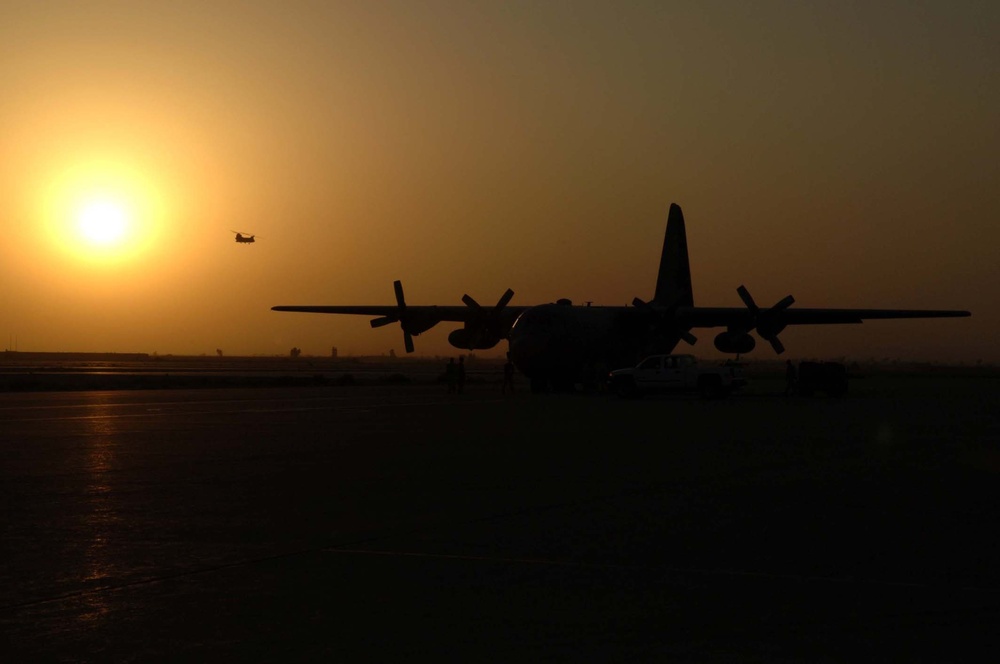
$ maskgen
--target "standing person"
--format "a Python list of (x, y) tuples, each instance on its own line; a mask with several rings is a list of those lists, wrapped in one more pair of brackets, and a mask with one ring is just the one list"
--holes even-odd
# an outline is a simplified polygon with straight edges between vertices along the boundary
[(788, 396), (794, 393), (797, 385), (797, 371), (794, 363), (790, 360), (786, 360), (786, 386), (784, 394)]
[(514, 374), (514, 366), (510, 358), (510, 353), (508, 352), (505, 364), (503, 366), (503, 381), (501, 390), (502, 394), (506, 394), (508, 387), (512, 395), (514, 392), (513, 378)]
[(599, 360), (596, 365), (596, 369), (597, 389), (599, 393), (606, 393), (608, 389), (609, 371), (607, 363), (603, 360)]
[(453, 357), (451, 357), (446, 367), (445, 374), (447, 386), (447, 393), (456, 393), (457, 375), (458, 368)]
[(457, 382), (457, 392), (462, 394), (463, 390), (466, 376), (465, 371), (464, 356), (459, 356), (459, 362), (457, 366), (456, 376)]

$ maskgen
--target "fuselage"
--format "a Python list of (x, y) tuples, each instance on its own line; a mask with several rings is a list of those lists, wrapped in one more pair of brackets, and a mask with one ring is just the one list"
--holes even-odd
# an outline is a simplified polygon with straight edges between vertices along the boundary
[(600, 379), (611, 369), (634, 365), (643, 355), (652, 352), (670, 352), (679, 339), (672, 335), (664, 335), (650, 327), (649, 318), (637, 310), (611, 307), (572, 306), (567, 302), (534, 306), (524, 311), (515, 322), (509, 333), (511, 359), (520, 372), (534, 381), (548, 381), (555, 385), (566, 385)]

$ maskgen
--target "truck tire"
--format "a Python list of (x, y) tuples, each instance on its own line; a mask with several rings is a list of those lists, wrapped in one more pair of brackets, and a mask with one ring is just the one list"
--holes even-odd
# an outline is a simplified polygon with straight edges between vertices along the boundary
[(620, 397), (632, 399), (637, 398), (641, 396), (641, 392), (632, 377), (624, 378), (615, 382), (615, 391)]

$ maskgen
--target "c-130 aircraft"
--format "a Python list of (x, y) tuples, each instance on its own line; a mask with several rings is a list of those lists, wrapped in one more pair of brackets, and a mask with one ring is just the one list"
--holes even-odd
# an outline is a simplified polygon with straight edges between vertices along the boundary
[(394, 282), (397, 305), (355, 306), (312, 306), (284, 305), (271, 307), (276, 311), (379, 316), (369, 323), (374, 328), (398, 322), (402, 328), (406, 353), (414, 352), (413, 338), (443, 321), (462, 322), (464, 326), (449, 333), (449, 344), (462, 350), (489, 349), (508, 338), (511, 357), (518, 370), (530, 379), (533, 391), (572, 389), (574, 384), (600, 379), (608, 370), (633, 365), (646, 354), (671, 352), (681, 340), (693, 345), (697, 340), (690, 330), (700, 328), (726, 327), (714, 337), (714, 345), (720, 352), (742, 354), (751, 352), (757, 344), (751, 332), (769, 343), (778, 355), (785, 351), (778, 334), (789, 325), (854, 324), (873, 319), (968, 317), (971, 312), (954, 310), (841, 309), (792, 309), (794, 299), (790, 294), (769, 308), (760, 308), (743, 285), (736, 289), (745, 307), (694, 307), (685, 227), (681, 207), (671, 203), (654, 295), (650, 302), (635, 298), (632, 306), (575, 306), (568, 300), (532, 306), (508, 306), (514, 292), (508, 289), (493, 308), (485, 308), (468, 295), (462, 295), (463, 306), (407, 306), (400, 281)]

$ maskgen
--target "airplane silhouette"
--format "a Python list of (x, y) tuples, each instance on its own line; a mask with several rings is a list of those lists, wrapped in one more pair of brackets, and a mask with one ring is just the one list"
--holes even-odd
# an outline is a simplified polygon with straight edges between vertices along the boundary
[(630, 306), (575, 306), (568, 300), (532, 306), (507, 306), (514, 293), (509, 288), (492, 308), (483, 307), (467, 294), (461, 298), (465, 306), (407, 306), (400, 281), (394, 281), (396, 306), (274, 306), (271, 310), (280, 311), (378, 316), (369, 323), (374, 328), (398, 322), (402, 328), (406, 352), (414, 352), (413, 338), (444, 321), (465, 323), (447, 336), (450, 344), (459, 349), (489, 349), (508, 338), (513, 364), (530, 380), (534, 391), (571, 388), (574, 383), (598, 379), (610, 369), (633, 365), (644, 355), (670, 352), (681, 340), (693, 345), (697, 340), (690, 330), (700, 328), (726, 327), (713, 341), (719, 352), (740, 354), (752, 351), (757, 344), (751, 332), (767, 342), (780, 355), (785, 349), (778, 336), (788, 325), (853, 324), (875, 319), (970, 317), (969, 311), (943, 310), (854, 309), (792, 309), (794, 299), (790, 294), (768, 309), (759, 307), (743, 284), (736, 290), (745, 307), (694, 307), (685, 227), (681, 207), (671, 203), (654, 296), (648, 303), (636, 297)]
[(238, 243), (255, 243), (255, 235), (244, 234), (236, 231), (230, 231), (235, 233), (235, 241)]

